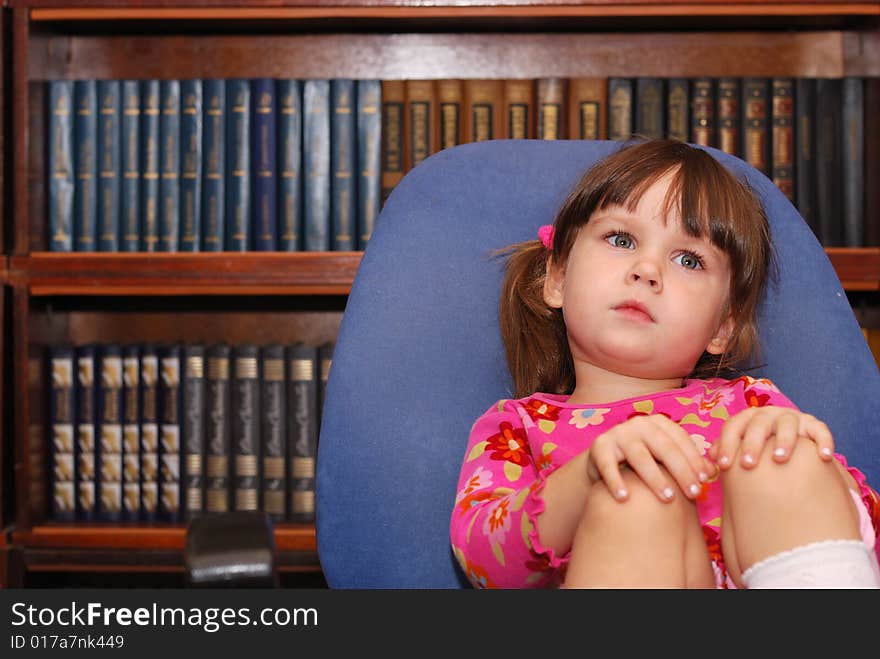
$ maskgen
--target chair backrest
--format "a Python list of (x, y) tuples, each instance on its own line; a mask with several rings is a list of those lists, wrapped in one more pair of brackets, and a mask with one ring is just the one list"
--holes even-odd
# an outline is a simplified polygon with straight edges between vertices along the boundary
[[(409, 173), (393, 192), (382, 211), (354, 282), (336, 344), (323, 414), (317, 468), (317, 536), (320, 559), (330, 588), (455, 588), (466, 584), (450, 551), (448, 528), (463, 453), (472, 422), (495, 401), (512, 395), (499, 329), (497, 305), (504, 263), (491, 252), (509, 244), (535, 238), (538, 226), (551, 222), (563, 200), (587, 167), (619, 146), (612, 141), (499, 141), (467, 144), (437, 153)], [(772, 378), (795, 403), (829, 423), (839, 449), (875, 483), (880, 482), (880, 375), (830, 261), (795, 208), (766, 177), (737, 158), (709, 149), (726, 166), (745, 175), (769, 214), (777, 253), (779, 279), (769, 290), (759, 315), (764, 366), (758, 374)]]

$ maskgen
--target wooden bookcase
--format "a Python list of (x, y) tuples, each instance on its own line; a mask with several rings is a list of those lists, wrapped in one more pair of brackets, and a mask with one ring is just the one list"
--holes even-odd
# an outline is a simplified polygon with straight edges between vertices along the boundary
[[(11, 0), (11, 118), (12, 176), (8, 267), (0, 276), (8, 281), (11, 300), (12, 379), (15, 419), (3, 421), (4, 442), (14, 442), (14, 470), (7, 465), (3, 477), (15, 475), (12, 547), (18, 559), (10, 580), (37, 573), (112, 572), (180, 572), (183, 526), (51, 524), (46, 521), (39, 443), (43, 413), (39, 349), (56, 342), (201, 340), (284, 342), (300, 339), (318, 343), (335, 337), (360, 257), (358, 252), (209, 254), (62, 254), (47, 252), (42, 81), (57, 78), (124, 78), (251, 77), (408, 79), (413, 78), (537, 78), (545, 76), (880, 76), (880, 2), (723, 2), (712, 0), (676, 4), (648, 0), (338, 0)], [(880, 291), (880, 248), (827, 250), (845, 287), (861, 295)], [(319, 570), (313, 526), (283, 524), (275, 532), (282, 570), (311, 574)]]

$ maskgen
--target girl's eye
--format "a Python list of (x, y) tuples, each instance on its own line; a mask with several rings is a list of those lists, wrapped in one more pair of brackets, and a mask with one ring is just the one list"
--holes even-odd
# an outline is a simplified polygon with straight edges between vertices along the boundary
[(703, 265), (703, 261), (698, 255), (688, 252), (684, 252), (677, 257), (676, 261), (685, 268), (690, 269), (702, 269)]
[(624, 232), (615, 232), (606, 236), (606, 241), (610, 244), (615, 247), (626, 249), (632, 249), (634, 245), (634, 241), (631, 235)]

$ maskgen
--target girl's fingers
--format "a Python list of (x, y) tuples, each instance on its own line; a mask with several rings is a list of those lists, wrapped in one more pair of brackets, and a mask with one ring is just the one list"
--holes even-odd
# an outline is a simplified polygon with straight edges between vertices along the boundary
[(674, 497), (674, 483), (669, 481), (658, 466), (657, 461), (645, 442), (648, 438), (642, 435), (642, 441), (630, 441), (623, 448), (627, 464), (658, 497), (661, 501), (668, 502)]
[(720, 469), (725, 470), (731, 467), (740, 445), (744, 431), (753, 417), (757, 408), (749, 408), (732, 417), (724, 424), (719, 438), (713, 446), (710, 455), (715, 461)]
[(815, 443), (821, 459), (827, 461), (832, 459), (834, 450), (834, 444), (833, 437), (827, 425), (812, 415), (806, 414), (802, 414), (799, 419), (799, 433), (812, 439)]
[(621, 473), (620, 458), (617, 454), (616, 446), (610, 441), (600, 442), (601, 436), (589, 450), (587, 462), (587, 473), (591, 484), (603, 480), (606, 486), (618, 500), (625, 500), (628, 495)]
[(774, 434), (777, 420), (779, 415), (774, 412), (753, 414), (748, 424), (743, 431), (740, 449), (739, 462), (744, 468), (749, 469), (757, 465), (760, 459), (767, 440)]
[(799, 415), (793, 412), (781, 413), (776, 419), (772, 456), (774, 461), (781, 463), (787, 462), (794, 448), (798, 438), (800, 422)]
[(689, 435), (678, 425), (664, 417), (658, 417), (665, 420), (655, 424), (656, 428), (650, 430), (645, 437), (645, 442), (655, 461), (663, 465), (676, 482), (681, 491), (689, 498), (695, 498), (700, 492), (700, 482), (708, 479), (708, 474), (705, 470), (704, 462)]

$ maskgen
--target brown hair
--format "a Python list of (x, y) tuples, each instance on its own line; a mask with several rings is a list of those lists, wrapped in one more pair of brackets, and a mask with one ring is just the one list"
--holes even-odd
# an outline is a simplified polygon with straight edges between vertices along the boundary
[(551, 250), (537, 240), (516, 244), (502, 250), (508, 257), (500, 304), (500, 323), (516, 398), (539, 391), (569, 395), (575, 388), (574, 369), (562, 312), (544, 303), (543, 290), (548, 258), (564, 266), (580, 228), (586, 224), (594, 212), (616, 204), (633, 212), (644, 192), (667, 173), (671, 174), (670, 186), (664, 202), (664, 212), (677, 214), (685, 231), (696, 237), (705, 236), (730, 258), (731, 274), (728, 299), (734, 326), (725, 352), (719, 356), (704, 353), (689, 376), (700, 377), (728, 374), (758, 353), (756, 314), (772, 262), (769, 225), (761, 203), (747, 186), (704, 150), (673, 140), (649, 140), (628, 143), (590, 168), (564, 202), (554, 221), (555, 233)]

